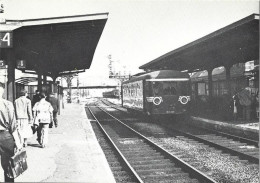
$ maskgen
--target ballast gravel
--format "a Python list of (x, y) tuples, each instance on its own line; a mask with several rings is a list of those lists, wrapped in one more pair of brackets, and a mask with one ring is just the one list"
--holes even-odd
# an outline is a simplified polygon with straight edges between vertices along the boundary
[[(197, 163), (195, 168), (199, 167), (198, 169), (214, 179), (216, 181), (222, 183), (259, 183), (259, 166), (250, 164), (246, 161), (241, 161), (240, 162), (238, 158), (234, 158), (228, 155), (224, 155), (218, 152), (214, 152), (214, 150), (208, 148), (204, 145), (195, 144), (191, 144), (182, 139), (174, 138), (149, 138), (158, 144), (162, 145), (166, 150), (175, 154), (176, 150), (183, 152), (175, 155), (180, 158), (185, 157), (186, 159), (188, 154), (189, 158), (189, 162), (191, 157)], [(198, 161), (200, 164), (199, 166)]]
[[(197, 169), (209, 176), (219, 183), (259, 183), (259, 164), (252, 164), (247, 161), (241, 161), (237, 156), (231, 156), (227, 154), (223, 154), (222, 152), (208, 146), (202, 144), (196, 143), (192, 143), (183, 139), (176, 137), (158, 138), (152, 137), (148, 138), (153, 141), (181, 159), (184, 158), (183, 160), (191, 164)], [(136, 123), (132, 125), (144, 131), (152, 133), (157, 132), (163, 133), (167, 133), (165, 129), (159, 125), (155, 124), (147, 123)]]

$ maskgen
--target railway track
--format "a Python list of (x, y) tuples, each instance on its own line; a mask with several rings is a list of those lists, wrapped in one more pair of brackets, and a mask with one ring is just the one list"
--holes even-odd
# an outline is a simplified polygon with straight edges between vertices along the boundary
[(128, 164), (133, 168), (129, 168), (134, 170), (135, 174), (139, 176), (142, 182), (174, 182), (194, 182), (215, 182), (215, 181), (203, 173), (199, 171), (187, 163), (175, 156), (170, 153), (161, 147), (157, 145), (147, 138), (129, 127), (116, 118), (97, 107), (87, 107), (90, 112), (94, 117), (97, 123), (99, 123), (110, 137), (123, 156), (123, 159), (127, 160), (126, 164)]
[(191, 132), (189, 132), (187, 128), (182, 130), (178, 130), (175, 128), (171, 127), (167, 124), (167, 128), (170, 128), (177, 133), (182, 135), (183, 136), (178, 138), (180, 138), (194, 140), (200, 143), (203, 143), (215, 148), (221, 150), (225, 153), (227, 153), (234, 156), (237, 156), (244, 160), (247, 160), (253, 163), (259, 164), (259, 150), (258, 143), (255, 141), (248, 139), (243, 138), (228, 134), (205, 129), (199, 129), (198, 127), (196, 134), (199, 131), (205, 134), (198, 135), (194, 134)]
[[(157, 122), (161, 125), (163, 125), (167, 127), (165, 128), (170, 128), (175, 135), (176, 136), (185, 140), (192, 142), (192, 140), (195, 140), (196, 142), (203, 143), (210, 146), (223, 151), (223, 152), (228, 153), (233, 156), (237, 156), (241, 158), (242, 159), (247, 160), (253, 163), (259, 164), (259, 152), (258, 141), (256, 141), (221, 132), (216, 131), (203, 128), (193, 127), (191, 130), (190, 126), (177, 126), (173, 127), (171, 123), (163, 123)], [(103, 100), (102, 99), (102, 103), (109, 106), (111, 102), (107, 102)], [(112, 105), (113, 108), (122, 111), (115, 106), (117, 105)], [(199, 133), (202, 135), (197, 135)]]
[[(234, 170), (237, 169), (237, 172), (241, 171), (241, 177), (244, 177), (245, 182), (258, 182), (259, 172), (259, 153), (258, 142), (224, 133), (216, 132), (205, 129), (200, 130), (188, 127), (184, 127), (185, 131), (177, 130), (170, 125), (164, 126), (163, 132), (157, 129), (163, 128), (161, 123), (154, 124), (150, 123), (145, 124), (139, 120), (139, 122), (132, 122), (134, 121), (138, 121), (138, 119), (128, 119), (124, 117), (124, 121), (129, 121), (128, 124), (142, 133), (143, 133), (151, 139), (165, 148), (173, 154), (192, 165), (203, 172), (212, 177), (219, 182), (233, 182), (235, 181), (230, 179), (240, 179), (240, 175)], [(204, 160), (207, 155), (206, 153), (205, 158), (199, 154), (201, 150), (209, 151), (212, 155), (220, 159), (229, 163), (227, 167), (235, 163), (238, 168), (234, 168), (233, 172), (228, 170), (231, 174), (237, 174), (235, 175), (217, 175), (219, 174), (223, 174), (223, 172), (214, 169), (217, 169), (213, 163), (212, 165), (212, 161)], [(198, 158), (201, 161), (199, 162), (194, 161), (194, 154), (183, 151), (176, 150), (177, 147), (173, 145), (179, 144), (181, 147), (183, 143), (187, 146), (195, 147), (199, 147), (199, 151), (197, 148), (191, 150), (197, 152)], [(165, 143), (165, 141), (158, 140), (159, 138), (163, 139), (167, 139), (168, 136), (170, 136), (169, 141), (175, 142), (169, 146), (169, 142)], [(121, 116), (130, 115), (126, 113), (122, 114), (122, 110), (121, 112), (114, 112), (120, 119), (120, 114)], [(253, 177), (254, 181), (252, 181), (246, 176)], [(153, 129), (153, 125), (159, 125)], [(201, 165), (206, 163), (206, 167)], [(173, 137), (178, 140), (173, 140), (172, 136)], [(112, 106), (115, 111), (116, 107)], [(165, 133), (165, 129), (169, 130)], [(106, 109), (110, 109), (107, 106)], [(209, 169), (213, 169), (213, 172)], [(212, 157), (207, 157), (210, 159)], [(223, 166), (225, 163), (223, 161)]]
[(123, 158), (118, 150), (111, 140), (107, 135), (101, 126), (96, 121), (92, 121), (91, 124), (99, 143), (101, 147), (102, 148), (112, 172), (117, 183), (126, 183), (124, 182), (130, 183), (137, 183), (141, 182), (139, 179), (133, 172), (129, 167), (127, 163), (125, 163), (124, 158)]

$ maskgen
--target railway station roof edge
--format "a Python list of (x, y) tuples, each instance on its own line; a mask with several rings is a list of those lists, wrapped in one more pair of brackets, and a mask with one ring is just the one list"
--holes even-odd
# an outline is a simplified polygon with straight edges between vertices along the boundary
[(92, 20), (107, 19), (109, 13), (107, 12), (105, 13), (88, 14), (82, 15), (67, 16), (53, 17), (44, 18), (30, 19), (26, 19), (14, 20), (8, 19), (6, 20), (6, 24), (12, 26), (18, 26), (18, 28), (22, 26), (40, 25), (47, 24), (64, 23), (68, 22), (83, 21)]
[[(179, 70), (190, 70), (188, 71), (202, 70), (207, 67), (216, 67), (221, 66), (227, 64), (233, 64), (237, 62), (241, 61), (241, 59), (233, 60), (242, 55), (236, 55), (243, 51), (244, 57), (245, 57), (242, 61), (243, 63), (247, 59), (259, 59), (259, 46), (258, 42), (259, 26), (259, 14), (252, 14), (244, 18), (198, 39), (165, 54), (139, 67), (139, 69), (148, 70), (172, 69)], [(233, 48), (229, 50), (232, 53), (227, 53), (227, 47)], [(253, 49), (253, 51), (248, 51), (249, 49)], [(248, 49), (244, 48), (248, 45)], [(240, 35), (245, 34), (242, 36)]]
[(91, 65), (94, 54), (108, 18), (108, 12), (103, 13), (89, 14), (67, 16), (51, 17), (32, 19), (10, 20), (9, 19), (1, 20), (0, 27), (0, 32), (12, 32), (12, 45), (9, 49), (1, 48), (1, 59), (6, 61), (7, 65), (11, 60), (7, 57), (9, 52), (13, 56), (15, 61), (20, 60), (26, 61), (26, 68), (18, 69), (24, 72), (33, 71), (37, 74), (39, 73), (56, 78), (67, 73), (68, 74), (78, 72), (82, 72), (82, 70), (89, 69)]

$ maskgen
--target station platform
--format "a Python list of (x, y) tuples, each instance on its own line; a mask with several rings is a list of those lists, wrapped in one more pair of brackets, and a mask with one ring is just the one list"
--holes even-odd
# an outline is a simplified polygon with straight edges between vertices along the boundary
[[(28, 142), (28, 147), (26, 147), (27, 152), (28, 170), (14, 180), (17, 182), (76, 182), (99, 183), (115, 183), (113, 175), (106, 160), (104, 153), (99, 145), (90, 123), (87, 118), (84, 108), (84, 104), (76, 104), (73, 103), (69, 104), (65, 104), (65, 108), (61, 110), (61, 115), (58, 115), (59, 127), (49, 129), (49, 141), (47, 147), (41, 148), (36, 140), (36, 133)], [(0, 182), (4, 182), (2, 167), (0, 170)]]
[(220, 121), (209, 119), (197, 116), (191, 116), (191, 120), (189, 122), (193, 124), (194, 125), (202, 127), (219, 131), (226, 133), (228, 133), (242, 137), (252, 139), (258, 141), (259, 141), (259, 120), (255, 119), (256, 120), (245, 121), (247, 120)]

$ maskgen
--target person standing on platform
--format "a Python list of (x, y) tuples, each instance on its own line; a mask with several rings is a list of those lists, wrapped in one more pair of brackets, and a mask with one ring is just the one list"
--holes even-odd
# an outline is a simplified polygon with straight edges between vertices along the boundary
[(15, 106), (14, 104), (16, 117), (18, 123), (18, 127), (20, 130), (21, 136), (23, 140), (23, 146), (26, 147), (27, 145), (27, 138), (33, 137), (31, 136), (33, 135), (32, 133), (31, 124), (33, 119), (32, 114), (31, 102), (27, 97), (27, 93), (25, 90), (21, 90), (19, 98), (15, 100)]
[(37, 134), (37, 140), (43, 149), (47, 144), (48, 142), (48, 133), (49, 125), (53, 120), (53, 109), (50, 103), (45, 100), (46, 99), (46, 95), (43, 93), (42, 92), (39, 96), (41, 97), (40, 101), (35, 104), (33, 108), (33, 115), (35, 119), (34, 122), (35, 125), (38, 125)]
[(39, 90), (36, 90), (35, 93), (37, 94), (33, 95), (32, 104), (33, 107), (37, 102), (39, 102), (41, 98), (40, 99), (40, 94)]
[(55, 93), (50, 93), (50, 95), (48, 99), (48, 103), (49, 101), (53, 108), (53, 118), (55, 127), (59, 126), (58, 125), (57, 115), (59, 111), (59, 102), (58, 98), (55, 97)]
[(243, 119), (246, 120), (250, 120), (251, 118), (251, 107), (252, 101), (251, 96), (250, 89), (251, 88), (247, 87), (243, 89), (237, 94), (237, 95), (239, 99), (239, 101), (242, 107), (243, 113)]
[(8, 175), (8, 164), (9, 160), (14, 154), (16, 149), (18, 150), (22, 148), (21, 138), (20, 140), (18, 137), (18, 129), (17, 131), (18, 126), (16, 122), (15, 113), (13, 105), (11, 102), (4, 99), (3, 98), (4, 91), (5, 85), (4, 83), (0, 82), (0, 146), (1, 164), (4, 171), (5, 182), (14, 182), (14, 178), (10, 178)]
[(239, 103), (239, 99), (237, 95), (235, 95), (231, 98), (233, 98), (232, 105), (231, 103), (233, 114), (233, 119), (236, 121), (238, 118), (238, 113)]

